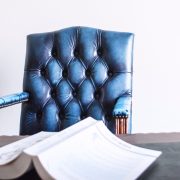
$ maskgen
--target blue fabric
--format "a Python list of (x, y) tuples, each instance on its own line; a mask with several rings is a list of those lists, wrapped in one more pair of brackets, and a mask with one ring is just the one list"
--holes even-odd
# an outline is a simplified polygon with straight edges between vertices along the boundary
[(2, 97), (0, 97), (0, 108), (1, 108), (13, 105), (19, 103), (26, 101), (28, 101), (29, 97), (29, 93), (25, 92), (20, 92), (22, 93), (13, 94)]
[[(89, 116), (98, 120), (102, 119), (110, 130), (113, 132), (115, 131), (115, 123), (113, 119), (113, 111), (114, 107), (118, 99), (128, 94), (126, 92), (132, 92), (132, 61), (133, 33), (106, 31), (92, 28), (82, 27), (72, 27), (53, 32), (28, 35), (27, 40), (27, 47), (23, 89), (25, 92), (29, 92), (31, 97), (29, 102), (22, 104), (21, 120), (20, 135), (33, 134), (41, 130), (48, 131), (59, 131)], [(131, 109), (131, 101), (129, 101), (129, 109)], [(123, 106), (122, 104), (117, 107)]]

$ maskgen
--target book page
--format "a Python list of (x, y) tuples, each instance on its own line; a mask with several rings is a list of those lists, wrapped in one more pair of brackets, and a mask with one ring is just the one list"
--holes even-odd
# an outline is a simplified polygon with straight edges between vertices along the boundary
[(8, 163), (9, 163), (14, 160), (21, 154), (23, 150), (33, 145), (34, 144), (39, 142), (50, 136), (54, 135), (56, 133), (52, 132), (43, 132), (43, 131), (41, 132), (36, 134), (25, 138), (21, 140), (19, 140), (13, 143), (7, 145), (0, 148), (0, 166), (4, 165)]
[(77, 133), (81, 132), (81, 131), (86, 129), (87, 128), (88, 128), (96, 123), (97, 123), (97, 121), (90, 117), (87, 118), (73, 125), (68, 128), (64, 129), (64, 130), (59, 132), (55, 135), (45, 139), (45, 140), (38, 143), (24, 150), (25, 153), (33, 156), (37, 155), (45, 150), (45, 152), (48, 148), (52, 148), (55, 145), (62, 142), (62, 141), (66, 140)]
[[(45, 178), (47, 173), (52, 179), (75, 180), (85, 180), (99, 179), (108, 180), (110, 179), (117, 180), (121, 179), (126, 180), (130, 180), (138, 178), (156, 159), (162, 152), (145, 149), (137, 147), (124, 142), (108, 131), (103, 122), (99, 122), (89, 128), (76, 134), (67, 140), (60, 143), (52, 147), (41, 153), (37, 156), (37, 160), (35, 160), (35, 166), (37, 170), (40, 174), (41, 178)], [(38, 166), (38, 161), (44, 167)]]

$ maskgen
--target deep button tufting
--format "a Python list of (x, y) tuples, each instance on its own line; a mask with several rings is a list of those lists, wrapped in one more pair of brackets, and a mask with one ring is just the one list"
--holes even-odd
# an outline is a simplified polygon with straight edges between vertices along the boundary
[(112, 117), (108, 114), (105, 114), (105, 119), (109, 121), (111, 118)]
[(39, 121), (42, 117), (42, 112), (38, 112), (37, 114), (37, 118)]
[(59, 116), (62, 121), (65, 117), (65, 116), (64, 112), (61, 112), (60, 111)]
[(86, 77), (90, 77), (91, 73), (90, 69), (87, 69), (85, 73), (86, 75)]
[(82, 116), (81, 114), (81, 118), (82, 120), (86, 118), (86, 115), (84, 113)]
[(57, 91), (53, 90), (51, 92), (51, 97), (54, 98), (56, 97), (56, 92)]
[(79, 51), (76, 47), (74, 51), (74, 55), (77, 59), (79, 56)]
[(111, 77), (113, 76), (113, 72), (109, 70), (108, 72), (108, 76)]
[(52, 55), (53, 57), (57, 57), (57, 52), (56, 51), (52, 51)]
[(96, 100), (100, 99), (100, 92), (99, 91), (95, 91), (94, 96)]
[(67, 69), (64, 69), (62, 73), (63, 78), (67, 78), (68, 77), (68, 73)]
[(102, 48), (99, 48), (97, 51), (97, 55), (101, 57), (103, 55), (103, 51)]
[(41, 69), (41, 71), (40, 72), (42, 76), (45, 76), (46, 72), (45, 69)]
[(76, 97), (77, 97), (77, 92), (74, 90), (72, 93), (73, 96)]
[[(33, 134), (44, 129), (48, 131), (63, 130), (66, 126), (66, 124), (75, 123), (77, 119), (91, 116), (97, 119), (103, 119), (110, 130), (114, 132), (115, 123), (113, 115), (116, 115), (116, 109), (122, 106), (122, 110), (126, 105), (131, 113), (131, 94), (125, 93), (133, 90), (132, 89), (131, 82), (132, 78), (131, 65), (131, 58), (133, 41), (133, 37), (131, 33), (121, 33), (105, 31), (83, 27), (73, 27), (49, 33), (42, 33), (34, 35), (29, 35), (27, 43), (27, 61), (25, 67), (24, 85), (23, 88), (28, 91), (34, 93), (27, 103), (23, 103), (20, 134), (23, 135)], [(118, 96), (124, 93), (125, 92), (122, 102), (116, 104), (116, 99), (119, 100), (122, 98)], [(36, 79), (34, 79), (32, 70), (38, 69)], [(120, 76), (116, 76), (117, 72), (123, 72)], [(128, 123), (131, 124), (131, 115)], [(31, 103), (34, 105), (32, 109)], [(35, 119), (39, 123), (37, 125)]]

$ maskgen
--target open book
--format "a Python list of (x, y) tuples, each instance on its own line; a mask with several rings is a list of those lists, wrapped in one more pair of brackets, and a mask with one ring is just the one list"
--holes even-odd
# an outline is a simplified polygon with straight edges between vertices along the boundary
[(129, 144), (121, 140), (110, 132), (106, 127), (102, 121), (97, 121), (89, 117), (82, 121), (60, 132), (56, 133), (41, 132), (23, 139), (0, 148), (0, 179), (11, 179), (19, 177), (26, 173), (30, 169), (34, 167), (37, 172), (42, 179), (52, 179), (75, 180), (100, 180), (98, 179), (108, 180), (112, 179), (117, 180), (121, 179), (126, 180), (131, 180), (136, 179), (160, 156), (161, 152), (142, 148)]

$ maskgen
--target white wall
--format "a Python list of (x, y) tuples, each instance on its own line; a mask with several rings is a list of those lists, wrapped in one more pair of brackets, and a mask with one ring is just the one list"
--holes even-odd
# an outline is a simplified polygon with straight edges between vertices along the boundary
[[(0, 96), (8, 94), (22, 91), (22, 79), (24, 64), (26, 37), (27, 34), (40, 32), (57, 30), (65, 27), (77, 25), (94, 27), (111, 30), (122, 31), (129, 31), (135, 33), (134, 61), (134, 76), (133, 121), (133, 133), (142, 132), (157, 132), (180, 131), (180, 93), (180, 44), (180, 21), (179, 0), (73, 0), (32, 0), (28, 1), (22, 0), (0, 0)], [(20, 104), (0, 110), (0, 134), (18, 134), (19, 129)]]

